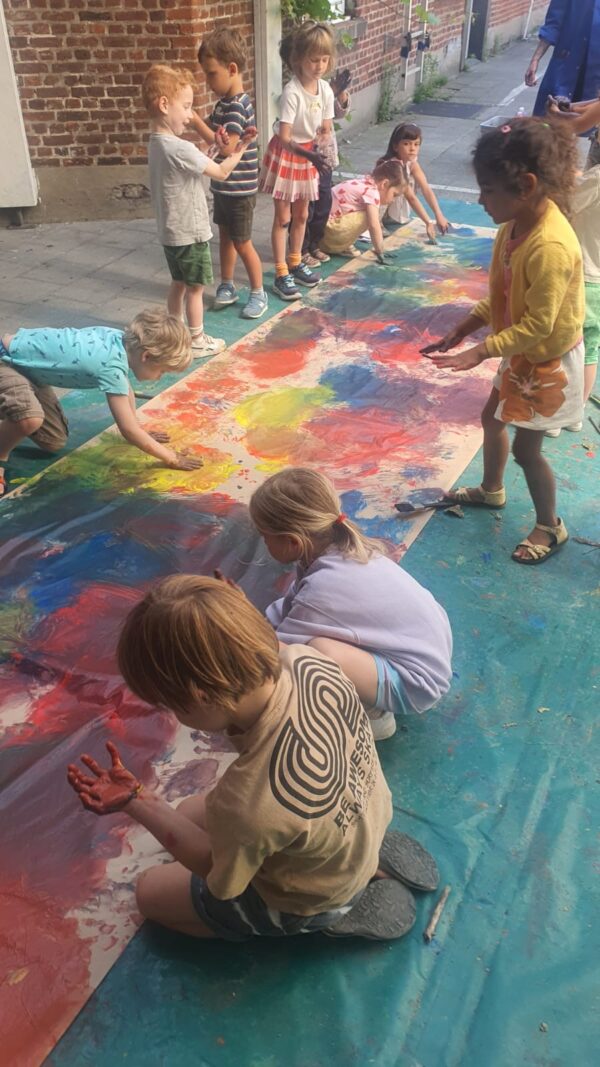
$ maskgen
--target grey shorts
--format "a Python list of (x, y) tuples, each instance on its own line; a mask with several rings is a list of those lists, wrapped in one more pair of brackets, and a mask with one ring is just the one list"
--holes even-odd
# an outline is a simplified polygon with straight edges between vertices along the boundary
[(41, 418), (43, 422), (39, 429), (29, 436), (41, 449), (50, 452), (57, 452), (65, 445), (69, 433), (68, 422), (54, 390), (48, 386), (40, 386), (35, 384), (17, 370), (2, 361), (1, 355), (3, 346), (0, 346), (0, 420), (15, 422), (30, 418)]
[(214, 192), (213, 218), (214, 224), (225, 230), (232, 241), (242, 244), (251, 239), (253, 220), (257, 197), (253, 195), (230, 196), (219, 192)]
[(191, 895), (193, 904), (200, 920), (220, 938), (230, 941), (244, 941), (256, 936), (281, 937), (323, 931), (331, 926), (352, 909), (362, 895), (363, 889), (345, 906), (312, 916), (300, 916), (282, 912), (268, 907), (251, 884), (240, 896), (229, 900), (220, 900), (213, 896), (202, 877), (191, 875)]

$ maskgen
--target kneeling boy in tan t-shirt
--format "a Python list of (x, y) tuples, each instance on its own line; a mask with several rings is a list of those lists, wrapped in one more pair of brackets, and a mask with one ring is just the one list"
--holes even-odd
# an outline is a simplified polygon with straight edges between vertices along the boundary
[(123, 810), (149, 830), (177, 860), (145, 871), (137, 885), (138, 906), (144, 916), (193, 936), (243, 940), (253, 935), (277, 936), (318, 930), (380, 938), (401, 936), (412, 924), (415, 912), (409, 890), (380, 871), (380, 850), (392, 813), (391, 796), (380, 766), (368, 720), (354, 688), (334, 662), (305, 646), (280, 646), (270, 625), (237, 588), (210, 577), (174, 576), (158, 582), (128, 616), (119, 643), (119, 666), (130, 688), (149, 704), (167, 707), (190, 729), (227, 732), (239, 754), (207, 797), (190, 797), (176, 810), (143, 786), (124, 768), (113, 745), (108, 745), (113, 767), (105, 771), (88, 755), (82, 760), (93, 774), (85, 775), (72, 764), (68, 777), (86, 808), (100, 814)]

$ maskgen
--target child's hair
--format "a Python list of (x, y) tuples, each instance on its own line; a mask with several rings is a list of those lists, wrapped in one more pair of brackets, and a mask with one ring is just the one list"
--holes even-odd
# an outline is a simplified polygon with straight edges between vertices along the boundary
[(202, 40), (198, 50), (198, 60), (201, 65), (205, 59), (214, 58), (225, 67), (234, 62), (241, 74), (246, 68), (248, 59), (247, 48), (243, 37), (239, 31), (222, 25)]
[(163, 64), (155, 64), (148, 71), (144, 78), (142, 85), (142, 97), (145, 108), (152, 115), (156, 115), (158, 111), (158, 102), (161, 97), (165, 97), (170, 101), (174, 99), (182, 89), (189, 85), (194, 88), (195, 84), (194, 74), (188, 69), (184, 68), (175, 69)]
[(335, 56), (335, 43), (332, 32), (327, 25), (309, 20), (298, 27), (289, 35), (290, 40), (288, 45), (285, 38), (280, 45), (280, 54), (282, 58), (295, 74), (299, 73), (302, 62), (307, 56), (316, 55), (329, 55), (328, 73), (333, 68)]
[(527, 173), (533, 174), (537, 177), (540, 190), (557, 204), (566, 214), (569, 207), (570, 195), (575, 185), (578, 163), (577, 141), (573, 134), (561, 124), (550, 124), (541, 117), (512, 118), (499, 127), (488, 130), (480, 136), (473, 152), (473, 165), (479, 184), (490, 182), (498, 184), (514, 194), (521, 191), (520, 179)]
[(272, 679), (277, 682), (281, 671), (277, 638), (271, 626), (240, 590), (230, 587), (226, 582), (203, 576), (174, 575), (158, 581), (128, 615), (119, 638), (117, 654), (119, 668), (129, 688), (147, 704), (163, 706), (184, 714), (202, 703), (215, 704), (226, 710), (233, 710), (240, 697)]
[(387, 180), (392, 187), (403, 187), (407, 184), (406, 179), (406, 174), (403, 165), (399, 160), (383, 157), (377, 161), (371, 176), (377, 182)]
[(178, 372), (185, 371), (192, 361), (191, 337), (189, 330), (181, 320), (162, 309), (146, 309), (139, 313), (124, 331), (123, 340), (127, 353), (140, 357), (145, 351), (148, 355), (150, 364)]
[(422, 141), (422, 132), (420, 127), (413, 123), (407, 122), (403, 122), (395, 127), (392, 133), (385, 153), (382, 159), (390, 159), (396, 157), (396, 150), (399, 143), (406, 140), (413, 141)]
[(333, 545), (343, 554), (364, 563), (375, 553), (385, 553), (383, 544), (364, 535), (357, 526), (342, 513), (339, 498), (332, 483), (318, 471), (303, 467), (291, 467), (283, 470), (268, 478), (252, 495), (249, 506), (252, 521), (261, 534), (281, 534), (298, 536), (302, 541), (304, 561), (316, 549), (320, 552)]

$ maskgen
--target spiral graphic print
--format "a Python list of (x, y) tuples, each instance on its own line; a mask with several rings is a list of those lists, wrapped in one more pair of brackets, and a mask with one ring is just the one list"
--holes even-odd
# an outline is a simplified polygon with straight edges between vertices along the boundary
[(288, 810), (307, 819), (318, 818), (332, 810), (338, 802), (347, 782), (346, 730), (354, 737), (364, 711), (354, 688), (344, 677), (336, 664), (306, 656), (296, 660), (293, 667), (298, 693), (298, 725), (289, 718), (284, 725), (272, 753), (269, 769), (271, 789), (278, 802)]

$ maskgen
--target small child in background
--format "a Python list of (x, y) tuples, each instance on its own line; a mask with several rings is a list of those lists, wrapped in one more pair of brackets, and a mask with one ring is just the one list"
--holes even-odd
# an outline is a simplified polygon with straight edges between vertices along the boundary
[(192, 338), (192, 353), (194, 358), (211, 356), (225, 348), (225, 341), (205, 334), (203, 322), (203, 287), (213, 281), (209, 242), (212, 235), (201, 175), (225, 181), (241, 160), (248, 142), (242, 137), (231, 156), (220, 163), (211, 160), (194, 145), (181, 137), (192, 118), (194, 78), (189, 70), (178, 70), (162, 65), (153, 65), (144, 79), (142, 92), (144, 104), (151, 117), (151, 132), (148, 154), (151, 199), (156, 214), (159, 239), (164, 249), (172, 280), (166, 304), (170, 313), (183, 319), (185, 309)]
[[(409, 222), (411, 208), (425, 224), (427, 234), (430, 241), (435, 241), (436, 225), (440, 233), (444, 234), (448, 231), (450, 224), (441, 211), (438, 201), (418, 161), (419, 152), (422, 142), (422, 131), (416, 124), (404, 122), (398, 125), (391, 135), (387, 150), (379, 162), (388, 159), (396, 159), (404, 166), (407, 188), (403, 196), (398, 198), (389, 206), (387, 214), (391, 220), (403, 224)], [(431, 220), (421, 206), (415, 189), (421, 193), (434, 215), (435, 221)]]
[(68, 437), (68, 423), (53, 387), (65, 389), (99, 389), (105, 392), (108, 405), (117, 426), (126, 441), (173, 469), (191, 470), (201, 466), (202, 460), (179, 454), (165, 446), (169, 435), (148, 433), (138, 422), (134, 394), (129, 382), (129, 370), (139, 381), (158, 381), (163, 374), (186, 371), (191, 361), (190, 333), (181, 321), (162, 310), (147, 310), (140, 313), (124, 331), (108, 327), (19, 329), (13, 334), (5, 334), (0, 341), (0, 498), (7, 490), (6, 466), (12, 450), (27, 436), (44, 451), (54, 453), (63, 449)]
[(406, 191), (406, 179), (402, 165), (397, 160), (386, 160), (377, 164), (372, 174), (343, 182), (333, 187), (331, 211), (320, 246), (327, 253), (348, 256), (360, 255), (353, 244), (367, 227), (372, 242), (374, 253), (380, 262), (384, 262), (383, 233), (380, 220), (382, 207), (389, 206)]
[(341, 510), (340, 501), (330, 480), (310, 468), (288, 468), (267, 479), (254, 493), (249, 504), (250, 516), (272, 557), (282, 564), (297, 563), (296, 577), (284, 597), (270, 604), (265, 613), (283, 644), (307, 644), (334, 660), (354, 685), (370, 719), (376, 741), (390, 737), (396, 730), (395, 716), (408, 712), (421, 713), (431, 708), (450, 688), (452, 637), (447, 614), (428, 591), (385, 555), (382, 544), (364, 536)]
[[(248, 144), (237, 166), (225, 180), (211, 179), (214, 203), (213, 220), (219, 229), (221, 281), (217, 288), (213, 308), (218, 309), (234, 304), (240, 298), (233, 281), (237, 255), (241, 258), (249, 278), (250, 296), (242, 312), (244, 318), (257, 319), (265, 313), (269, 304), (263, 286), (262, 264), (251, 238), (258, 185), (258, 144), (253, 138)], [(220, 98), (208, 120), (208, 127), (194, 111), (191, 123), (206, 140), (214, 143), (217, 131), (225, 130), (227, 143), (220, 139), (216, 160), (221, 162), (233, 154), (248, 130), (255, 128), (255, 114), (251, 98), (244, 92), (243, 75), (247, 65), (247, 51), (243, 37), (238, 31), (227, 27), (219, 27), (202, 41), (198, 53), (198, 59), (210, 88)]]
[[(335, 129), (329, 135), (317, 134), (315, 149), (322, 154), (329, 166), (319, 172), (318, 199), (310, 204), (303, 249), (303, 262), (310, 268), (317, 267), (322, 263), (327, 262), (330, 258), (320, 246), (331, 211), (333, 171), (339, 162)], [(350, 71), (346, 69), (335, 74), (329, 81), (334, 94), (334, 119), (341, 119), (348, 115), (350, 104), (348, 89), (351, 79)]]
[(481, 343), (453, 356), (432, 356), (437, 367), (458, 371), (471, 369), (487, 359), (501, 358), (489, 398), (482, 412), (484, 472), (479, 487), (460, 487), (446, 496), (452, 503), (497, 509), (506, 504), (503, 476), (509, 452), (508, 424), (514, 426), (513, 456), (523, 469), (536, 512), (536, 524), (527, 538), (516, 546), (511, 558), (519, 564), (533, 565), (545, 562), (568, 541), (568, 531), (556, 511), (556, 487), (553, 473), (542, 452), (545, 432), (581, 421), (583, 406), (583, 350), (584, 290), (581, 252), (576, 236), (562, 209), (567, 209), (577, 173), (577, 146), (572, 134), (538, 118), (517, 118), (480, 136), (474, 152), (474, 168), (481, 193), (479, 201), (499, 228), (496, 236), (489, 279), (489, 296), (478, 303), (468, 315), (440, 341), (423, 349), (423, 354), (445, 353), (488, 323), (493, 332)]
[[(272, 195), (274, 202), (274, 219), (272, 231), (272, 244), (276, 275), (273, 289), (283, 300), (290, 301), (301, 297), (296, 283), (311, 288), (321, 280), (301, 259), (310, 201), (317, 201), (319, 173), (329, 168), (327, 162), (313, 147), (319, 130), (325, 137), (333, 131), (334, 95), (324, 76), (333, 66), (335, 48), (332, 34), (327, 25), (308, 23), (292, 32), (291, 46), (283, 44), (284, 55), (289, 54), (289, 64), (294, 74), (283, 90), (280, 102), (280, 119), (277, 133), (271, 138), (262, 165), (259, 182), (260, 190)], [(289, 227), (289, 251), (286, 259)]]
[(423, 869), (407, 870), (405, 836), (385, 831), (392, 817), (392, 802), (364, 713), (353, 687), (332, 661), (307, 647), (280, 647), (273, 629), (241, 592), (211, 578), (177, 574), (156, 583), (127, 616), (118, 645), (118, 665), (130, 689), (147, 704), (166, 708), (187, 729), (224, 733), (239, 754), (209, 792), (188, 797), (175, 808), (126, 769), (114, 744), (107, 742), (111, 765), (105, 768), (88, 755), (81, 757), (86, 771), (71, 763), (67, 778), (85, 808), (100, 817), (121, 811), (147, 829), (174, 858), (143, 871), (136, 883), (137, 907), (144, 917), (188, 936), (240, 942), (257, 937), (285, 937), (322, 931), (334, 936), (359, 936), (379, 940), (402, 937), (416, 920), (413, 896), (401, 880), (422, 885)]

